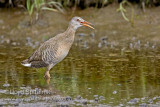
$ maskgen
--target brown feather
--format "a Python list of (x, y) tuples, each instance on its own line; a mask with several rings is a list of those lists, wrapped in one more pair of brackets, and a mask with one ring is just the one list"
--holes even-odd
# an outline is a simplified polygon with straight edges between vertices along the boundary
[(31, 67), (37, 67), (35, 68), (42, 67), (46, 67), (46, 66), (51, 64), (55, 65), (56, 64), (65, 58), (65, 57), (68, 53), (71, 46), (74, 40), (75, 30), (74, 31), (72, 27), (69, 27), (66, 31), (66, 32), (59, 34), (43, 43), (29, 58), (21, 62), (30, 63), (31, 63)]

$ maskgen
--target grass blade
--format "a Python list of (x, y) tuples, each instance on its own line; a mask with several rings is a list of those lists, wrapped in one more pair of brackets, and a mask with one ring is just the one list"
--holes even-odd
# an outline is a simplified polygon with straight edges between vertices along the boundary
[(42, 7), (42, 10), (47, 10), (57, 12), (59, 11), (56, 9), (51, 8), (47, 7)]

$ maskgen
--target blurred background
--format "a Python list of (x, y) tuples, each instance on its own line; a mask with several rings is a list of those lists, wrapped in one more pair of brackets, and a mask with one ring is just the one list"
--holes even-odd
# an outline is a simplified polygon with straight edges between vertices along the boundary
[[(42, 107), (49, 106), (67, 107), (78, 106), (102, 106), (106, 107), (111, 106), (135, 106), (146, 107), (150, 106), (159, 107), (160, 105), (160, 54), (160, 1), (158, 0), (0, 0), (0, 80), (0, 106), (38, 106)], [(21, 65), (20, 62), (30, 56), (40, 44), (59, 33), (63, 32), (67, 29), (69, 22), (74, 16), (79, 16), (89, 22), (94, 23), (95, 31), (86, 27), (82, 27), (77, 30), (74, 43), (67, 57), (51, 69), (51, 79), (47, 82), (43, 77), (45, 69), (40, 69), (28, 68)]]

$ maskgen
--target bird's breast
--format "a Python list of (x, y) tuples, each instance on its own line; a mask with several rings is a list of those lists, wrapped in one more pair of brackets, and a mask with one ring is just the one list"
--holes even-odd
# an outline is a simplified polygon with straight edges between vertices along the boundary
[(58, 54), (58, 58), (59, 62), (64, 59), (67, 55), (70, 49), (70, 47), (65, 45), (60, 45), (62, 46), (59, 46), (57, 53)]

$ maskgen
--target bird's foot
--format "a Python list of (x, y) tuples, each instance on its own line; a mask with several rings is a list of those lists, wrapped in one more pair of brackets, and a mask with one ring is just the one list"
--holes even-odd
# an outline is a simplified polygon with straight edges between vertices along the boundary
[(46, 72), (44, 75), (45, 80), (46, 79), (50, 79), (51, 78), (49, 72)]

